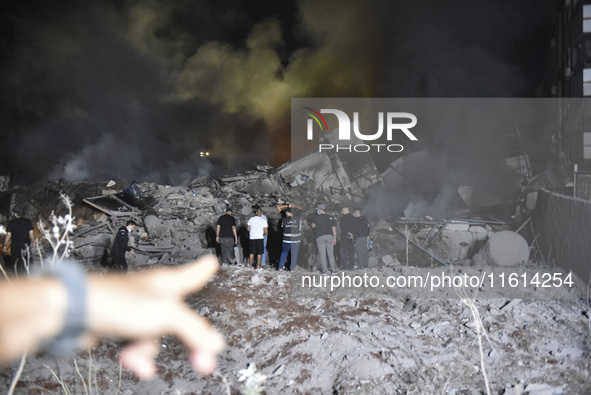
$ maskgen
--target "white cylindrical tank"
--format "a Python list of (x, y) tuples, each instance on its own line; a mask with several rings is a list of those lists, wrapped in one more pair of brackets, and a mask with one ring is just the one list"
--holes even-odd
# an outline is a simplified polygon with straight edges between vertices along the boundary
[(495, 266), (514, 266), (520, 264), (526, 264), (529, 260), (530, 250), (527, 242), (522, 236), (515, 232), (506, 230), (494, 233), (488, 240), (484, 247), (479, 252), (482, 258), (489, 264)]

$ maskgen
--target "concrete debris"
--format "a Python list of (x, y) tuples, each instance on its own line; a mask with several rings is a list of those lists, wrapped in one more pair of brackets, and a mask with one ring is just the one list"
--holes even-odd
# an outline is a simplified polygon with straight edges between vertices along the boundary
[[(132, 264), (140, 266), (152, 263), (159, 264), (176, 264), (216, 250), (218, 246), (215, 242), (215, 222), (228, 206), (232, 207), (238, 224), (240, 241), (236, 250), (240, 262), (244, 262), (244, 249), (247, 245), (246, 223), (253, 214), (253, 205), (260, 205), (268, 219), (271, 227), (269, 238), (275, 247), (269, 247), (269, 260), (276, 262), (280, 251), (276, 246), (281, 241), (277, 227), (281, 218), (277, 205), (292, 203), (294, 170), (309, 169), (308, 181), (313, 181), (304, 186), (306, 191), (314, 184), (320, 193), (328, 194), (334, 198), (332, 210), (338, 212), (341, 202), (352, 196), (362, 196), (365, 189), (380, 180), (374, 164), (368, 162), (364, 174), (360, 173), (350, 176), (345, 169), (347, 165), (338, 155), (328, 156), (324, 153), (287, 164), (278, 169), (265, 165), (257, 166), (256, 170), (248, 171), (243, 174), (227, 176), (211, 181), (204, 177), (196, 178), (187, 186), (162, 185), (132, 182), (129, 186), (118, 192), (114, 187), (119, 183), (113, 180), (95, 186), (89, 182), (80, 200), (87, 209), (95, 210), (90, 220), (88, 213), (80, 214), (84, 207), (75, 207), (82, 222), (73, 237), (75, 241), (74, 255), (85, 260), (102, 260), (107, 255), (115, 232), (129, 218), (139, 224), (135, 238), (137, 250), (144, 256), (132, 257)], [(318, 202), (318, 192), (297, 201), (305, 216)], [(342, 170), (332, 183), (326, 180), (325, 173), (333, 171), (336, 166)], [(326, 164), (317, 170), (311, 171), (319, 161)], [(331, 189), (337, 186), (342, 189), (338, 194)], [(51, 189), (59, 189), (62, 185), (51, 185)], [(378, 264), (375, 258), (370, 261), (373, 266)], [(348, 185), (349, 189), (343, 190), (342, 185)], [(309, 232), (309, 228), (304, 224), (305, 230)]]
[(370, 256), (368, 262), (368, 267), (371, 268), (377, 267), (379, 264), (378, 258), (377, 258), (374, 256)]
[(546, 384), (529, 384), (525, 389), (525, 393), (532, 395), (559, 395), (563, 394), (564, 386), (556, 387)]
[(292, 195), (296, 200), (303, 199), (307, 196), (320, 196), (329, 203), (342, 205), (360, 202), (366, 192), (371, 186), (382, 183), (382, 179), (370, 155), (354, 155), (354, 158), (344, 153), (313, 152), (296, 161), (286, 163), (277, 170), (277, 174), (292, 187)]
[[(24, 198), (28, 212), (45, 214), (49, 203), (55, 202), (60, 193), (73, 197), (78, 228), (73, 236), (75, 240), (75, 255), (83, 260), (101, 259), (108, 253), (113, 235), (126, 220), (131, 219), (137, 223), (136, 248), (149, 259), (137, 258), (137, 265), (158, 264), (177, 264), (210, 252), (219, 252), (215, 237), (215, 221), (230, 206), (237, 221), (239, 240), (236, 251), (240, 264), (248, 257), (246, 223), (252, 215), (254, 205), (260, 205), (269, 221), (268, 256), (266, 263), (275, 264), (279, 259), (281, 244), (279, 227), (281, 216), (277, 206), (291, 204), (301, 209), (303, 238), (298, 265), (308, 269), (317, 267), (313, 236), (307, 220), (319, 203), (327, 205), (327, 212), (338, 219), (342, 205), (363, 207), (367, 191), (385, 185), (406, 185), (417, 167), (425, 168), (434, 162), (433, 154), (427, 150), (401, 157), (380, 175), (371, 156), (355, 155), (354, 161), (345, 153), (315, 152), (276, 168), (264, 164), (242, 174), (221, 176), (213, 181), (204, 176), (196, 178), (188, 185), (160, 185), (152, 183), (127, 183), (116, 180), (99, 183), (81, 183), (69, 185), (51, 182), (38, 188), (33, 199)], [(511, 229), (513, 223), (495, 220), (422, 217), (418, 218), (389, 217), (370, 218), (371, 237), (374, 243), (369, 260), (370, 267), (388, 267), (412, 264), (416, 266), (450, 265), (496, 265), (505, 266), (527, 263), (529, 259), (529, 246), (518, 234), (501, 233)], [(474, 204), (474, 195), (469, 187), (461, 187), (460, 195)], [(521, 217), (519, 224), (528, 224)]]
[[(300, 275), (310, 274), (302, 269), (288, 274), (269, 270), (256, 271), (234, 266), (224, 266), (202, 292), (186, 297), (190, 308), (204, 315), (227, 338), (227, 347), (219, 357), (218, 365), (233, 393), (238, 393), (241, 386), (235, 373), (256, 362), (260, 373), (268, 377), (264, 384), (265, 394), (293, 393), (295, 388), (303, 393), (338, 393), (342, 394), (437, 393), (463, 394), (484, 392), (478, 340), (473, 314), (457, 297), (429, 297), (424, 290), (405, 290), (403, 296), (396, 296), (393, 289), (361, 287), (351, 297), (338, 291), (330, 292), (319, 289), (302, 289)], [(588, 393), (588, 373), (589, 369), (587, 301), (583, 298), (535, 298), (532, 291), (514, 304), (511, 297), (476, 298), (474, 302), (480, 314), (487, 339), (483, 343), (486, 367), (492, 391), (496, 394), (508, 389), (514, 394), (537, 393)], [(121, 389), (132, 387), (134, 393), (220, 393), (220, 378), (197, 380), (182, 343), (165, 335), (158, 360), (159, 375), (151, 381), (138, 381), (124, 371)], [(113, 378), (113, 383), (99, 382), (100, 393), (116, 393), (119, 362), (116, 356), (121, 349), (118, 343), (108, 340), (92, 349), (92, 365), (101, 376)], [(29, 388), (48, 384), (47, 361), (32, 354), (27, 361), (23, 375)], [(434, 268), (407, 267), (370, 268), (363, 274), (384, 278), (388, 276), (425, 278), (428, 273), (435, 274)], [(84, 393), (71, 358), (50, 362), (56, 364), (75, 393)], [(447, 275), (481, 276), (480, 268), (445, 268)], [(81, 350), (75, 357), (80, 365), (88, 359), (88, 350)], [(4, 374), (0, 379), (0, 385), (7, 388), (12, 375)], [(97, 228), (92, 232), (102, 232), (105, 228)], [(137, 243), (147, 242), (136, 236)], [(246, 371), (238, 375), (245, 380)]]
[(171, 237), (171, 229), (164, 226), (163, 222), (155, 215), (151, 215), (144, 216), (144, 226), (150, 237), (158, 239), (158, 238)]
[(282, 374), (285, 370), (285, 366), (284, 364), (280, 364), (272, 373), (272, 376), (278, 376)]
[(508, 384), (505, 386), (504, 395), (523, 395), (525, 390), (524, 391), (524, 387), (522, 383), (518, 383), (520, 384), (512, 385)]
[(396, 259), (394, 258), (390, 255), (383, 255), (381, 259), (383, 264), (386, 266), (390, 267), (391, 266), (396, 266), (400, 265), (400, 262)]
[(447, 230), (453, 231), (456, 232), (465, 232), (469, 231), (470, 225), (467, 223), (462, 222), (458, 221), (453, 221), (452, 219), (447, 225)]
[[(189, 187), (137, 182), (120, 192), (97, 196), (88, 196), (89, 191), (104, 191), (102, 184), (77, 186), (78, 201), (82, 204), (75, 206), (75, 217), (80, 221), (73, 237), (76, 257), (85, 261), (105, 262), (115, 233), (127, 219), (133, 219), (139, 226), (133, 236), (138, 255), (129, 257), (131, 265), (142, 266), (155, 264), (162, 265), (182, 263), (208, 253), (216, 253), (218, 247), (215, 241), (215, 222), (229, 205), (237, 222), (240, 237), (235, 251), (239, 264), (248, 260), (246, 223), (252, 214), (254, 205), (260, 205), (269, 221), (268, 263), (278, 262), (280, 251), (280, 235), (278, 226), (282, 216), (277, 208), (281, 204), (292, 203), (293, 190), (299, 188), (290, 186), (290, 173), (323, 158), (309, 156), (300, 161), (285, 165), (277, 170), (267, 167), (241, 175), (223, 178), (209, 182), (202, 178), (193, 181)], [(397, 267), (410, 259), (415, 266), (439, 264), (508, 265), (505, 255), (514, 249), (505, 246), (519, 246), (524, 251), (529, 251), (519, 235), (495, 237), (491, 247), (477, 254), (480, 244), (495, 234), (494, 227), (504, 228), (503, 223), (490, 223), (477, 220), (436, 220), (432, 218), (401, 222), (393, 222), (381, 217), (372, 221), (370, 235), (374, 242), (369, 261), (369, 267)], [(302, 221), (303, 241), (298, 265), (310, 270), (317, 267), (311, 230), (306, 221)], [(303, 209), (302, 218), (306, 218), (318, 202), (318, 194), (297, 193), (297, 205)], [(337, 192), (333, 191), (328, 211), (337, 217), (346, 195), (339, 197)], [(307, 191), (317, 175), (311, 172), (308, 185), (303, 186)], [(48, 211), (28, 204), (28, 212)], [(527, 256), (520, 254), (513, 262), (527, 262)]]
[[(265, 165), (240, 175), (222, 177), (211, 182), (201, 176), (186, 186), (160, 185), (152, 183), (133, 183), (119, 192), (114, 189), (115, 181), (99, 184), (85, 183), (70, 186), (50, 183), (40, 188), (44, 198), (29, 201), (26, 206), (29, 219), (48, 209), (41, 204), (59, 195), (59, 189), (74, 194), (75, 212), (78, 227), (73, 235), (76, 257), (86, 261), (103, 261), (108, 254), (115, 231), (129, 218), (139, 224), (133, 236), (140, 256), (133, 257), (131, 264), (139, 266), (155, 264), (179, 264), (207, 253), (219, 253), (215, 238), (215, 223), (228, 206), (233, 208), (233, 214), (237, 221), (239, 237), (236, 253), (239, 264), (248, 258), (246, 225), (255, 205), (261, 206), (270, 224), (267, 262), (273, 264), (278, 261), (280, 252), (280, 233), (278, 228), (281, 218), (278, 206), (291, 203), (302, 210), (302, 219), (306, 219), (320, 201), (325, 204), (328, 212), (338, 218), (342, 205), (349, 205), (369, 187), (381, 180), (371, 163), (365, 163), (365, 167), (352, 175), (346, 168), (348, 163), (337, 155), (317, 155), (313, 154), (275, 169)], [(496, 230), (507, 229), (506, 222), (457, 219), (442, 220), (426, 217), (414, 220), (408, 219), (398, 222), (384, 218), (372, 219), (370, 236), (374, 242), (369, 261), (369, 267), (396, 267), (411, 260), (415, 266), (439, 264), (507, 265), (527, 262), (528, 244), (517, 234), (504, 233), (494, 236)], [(312, 232), (306, 220), (302, 220), (303, 242), (298, 265), (310, 270), (317, 266)], [(483, 249), (482, 245), (489, 238), (491, 243)], [(515, 250), (510, 258), (505, 255)], [(335, 173), (335, 167), (344, 171)], [(365, 184), (358, 182), (363, 177)]]

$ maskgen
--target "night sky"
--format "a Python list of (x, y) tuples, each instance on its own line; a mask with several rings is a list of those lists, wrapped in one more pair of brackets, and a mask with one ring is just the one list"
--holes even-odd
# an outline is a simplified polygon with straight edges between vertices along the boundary
[[(1, 0), (0, 5), (0, 172), (13, 174), (16, 183), (24, 184), (49, 178), (72, 181), (114, 178), (180, 184), (201, 175), (215, 176), (251, 169), (257, 164), (279, 165), (290, 158), (290, 97), (531, 97), (547, 95), (548, 66), (552, 2), (548, 0), (446, 0), (290, 1), (126, 0), (82, 1)], [(198, 153), (204, 149), (212, 152), (211, 159), (203, 160)]]

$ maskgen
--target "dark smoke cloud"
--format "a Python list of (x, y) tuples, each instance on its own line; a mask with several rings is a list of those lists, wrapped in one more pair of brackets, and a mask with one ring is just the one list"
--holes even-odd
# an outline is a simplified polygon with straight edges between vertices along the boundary
[[(1, 85), (0, 119), (4, 140), (3, 167), (10, 158), (11, 169), (23, 183), (50, 176), (73, 180), (114, 177), (163, 182), (180, 182), (202, 174), (216, 174), (247, 169), (258, 163), (278, 164), (289, 159), (289, 114), (291, 97), (458, 96), (502, 96), (529, 95), (532, 79), (522, 50), (541, 23), (532, 2), (388, 1), (341, 2), (304, 0), (300, 2), (155, 0), (78, 2), (74, 1), (45, 2), (32, 0), (27, 2), (9, 1), (2, 4)], [(213, 152), (212, 160), (204, 161), (198, 153), (205, 149)]]
[(551, 20), (552, 0), (529, 0), (523, 1), (501, 0), (494, 1), (480, 0), (451, 0), (447, 1), (423, 0), (421, 1), (391, 2), (389, 15), (390, 21), (387, 37), (389, 43), (385, 47), (384, 61), (381, 65), (379, 96), (390, 97), (394, 91), (397, 97), (534, 97), (536, 89), (541, 89), (548, 64), (549, 29)]
[[(548, 53), (551, 1), (519, 1), (502, 0), (492, 2), (484, 0), (464, 1), (426, 1), (398, 2), (391, 6), (391, 22), (387, 36), (389, 41), (379, 70), (381, 83), (377, 89), (376, 96), (388, 97), (393, 92), (402, 97), (437, 97), (441, 98), (466, 97), (482, 98), (531, 97), (548, 95), (545, 81), (548, 64)], [(426, 216), (445, 217), (465, 206), (458, 196), (458, 186), (471, 186), (479, 198), (515, 199), (518, 178), (503, 165), (503, 158), (512, 147), (508, 143), (520, 125), (522, 147), (532, 160), (542, 163), (548, 159), (550, 144), (546, 125), (510, 123), (519, 116), (509, 116), (504, 120), (494, 111), (484, 109), (455, 114), (439, 128), (432, 128), (432, 135), (422, 137), (420, 149), (430, 149), (433, 163), (421, 172), (416, 172), (411, 182), (416, 184), (411, 194), (397, 190), (375, 191), (368, 201), (368, 212), (378, 216), (386, 214), (414, 217)], [(445, 125), (457, 125), (459, 119), (477, 127), (445, 127)]]

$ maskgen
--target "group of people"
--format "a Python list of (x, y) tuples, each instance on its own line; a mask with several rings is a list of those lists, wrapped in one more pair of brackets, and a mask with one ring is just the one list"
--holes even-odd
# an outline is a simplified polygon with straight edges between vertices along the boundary
[[(340, 234), (339, 244), (340, 261), (342, 270), (354, 270), (357, 262), (357, 269), (364, 269), (368, 267), (369, 256), (368, 249), (368, 244), (370, 232), (369, 222), (366, 218), (362, 216), (361, 209), (356, 208), (352, 214), (349, 207), (346, 206), (341, 208), (341, 216), (338, 221)], [(334, 250), (334, 247), (337, 243), (337, 221), (332, 215), (327, 214), (325, 205), (320, 205), (316, 207), (316, 214), (309, 217), (310, 226), (314, 231), (315, 238), (318, 251), (318, 256), (321, 267), (321, 274), (326, 274), (328, 269), (327, 260), (332, 274), (337, 273)]]
[[(321, 274), (326, 274), (329, 269), (333, 275), (337, 271), (334, 248), (338, 239), (341, 270), (352, 270), (356, 267), (362, 269), (367, 268), (369, 258), (367, 244), (370, 231), (367, 219), (363, 217), (359, 208), (350, 213), (350, 207), (342, 207), (339, 220), (327, 213), (325, 205), (320, 204), (306, 220), (314, 234), (314, 247), (317, 253)], [(297, 266), (299, 249), (302, 239), (302, 224), (301, 215), (303, 211), (299, 206), (285, 205), (276, 208), (283, 214), (278, 226), (282, 238), (281, 250), (277, 270), (293, 271)], [(15, 273), (21, 274), (26, 272), (27, 254), (34, 239), (32, 222), (24, 217), (24, 212), (20, 207), (13, 211), (14, 219), (9, 222), (4, 242), (4, 254), (8, 254), (7, 247), (12, 243), (12, 266)], [(266, 264), (267, 242), (269, 231), (269, 223), (260, 205), (253, 206), (254, 214), (247, 222), (249, 261), (250, 268), (261, 269)], [(232, 214), (232, 208), (227, 205), (225, 214), (219, 217), (216, 224), (216, 241), (221, 247), (221, 262), (232, 265), (237, 264), (235, 249), (239, 242), (236, 219)], [(110, 253), (111, 260), (108, 266), (113, 270), (126, 272), (128, 268), (125, 255), (127, 252), (134, 253), (133, 248), (129, 245), (129, 233), (135, 229), (136, 223), (129, 219), (117, 232)], [(337, 233), (337, 222), (339, 229)]]
[[(351, 213), (349, 207), (342, 207), (339, 221), (326, 212), (326, 206), (321, 204), (317, 206), (315, 210), (307, 219), (308, 224), (313, 231), (317, 256), (319, 261), (321, 274), (327, 274), (329, 265), (332, 274), (337, 272), (334, 247), (337, 243), (337, 222), (339, 223), (340, 239), (340, 266), (342, 270), (353, 270), (356, 264), (359, 269), (368, 268), (368, 243), (370, 231), (368, 220), (361, 215), (361, 209), (357, 208)], [(283, 214), (278, 226), (282, 236), (282, 245), (277, 270), (293, 271), (297, 266), (299, 249), (302, 239), (302, 208), (292, 205), (284, 205), (276, 208)], [(249, 238), (249, 266), (260, 270), (265, 264), (269, 223), (260, 206), (253, 206), (254, 214), (247, 222), (247, 230)], [(227, 206), (225, 214), (219, 217), (216, 226), (216, 240), (221, 249), (221, 260), (223, 264), (237, 264), (234, 247), (238, 245), (237, 221), (232, 215), (232, 209)], [(291, 257), (289, 264), (287, 264), (287, 257)]]
[[(249, 235), (249, 265), (258, 269), (265, 265), (268, 230), (268, 221), (260, 206), (257, 205), (253, 206), (255, 215), (248, 220), (247, 227), (247, 231)], [(219, 217), (216, 226), (216, 242), (220, 245), (221, 251), (221, 259), (222, 263), (232, 265), (237, 264), (235, 253), (235, 247), (238, 243), (238, 236), (237, 232), (236, 221), (232, 214), (232, 208), (227, 205), (225, 214)]]
[[(28, 274), (31, 259), (35, 241), (33, 224), (24, 214), (24, 210), (20, 207), (15, 207), (12, 213), (13, 217), (8, 224), (2, 247), (3, 259), (4, 263), (9, 267), (8, 274), (13, 274), (20, 276)], [(128, 268), (127, 262), (125, 256), (126, 252), (134, 253), (133, 248), (129, 245), (129, 233), (135, 229), (136, 224), (133, 220), (128, 220), (125, 225), (119, 228), (111, 247), (110, 256), (111, 259), (107, 266), (114, 271), (120, 271), (127, 272)]]

